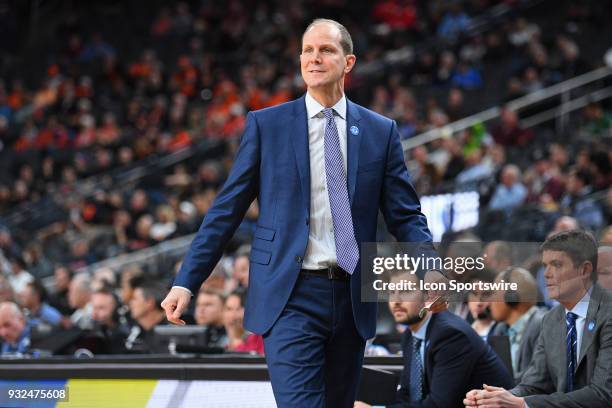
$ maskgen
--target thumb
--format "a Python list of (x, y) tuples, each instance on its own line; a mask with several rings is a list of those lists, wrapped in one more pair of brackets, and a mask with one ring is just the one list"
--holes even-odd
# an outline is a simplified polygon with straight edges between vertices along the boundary
[(173, 312), (173, 317), (177, 319), (181, 316), (186, 306), (185, 301), (183, 297), (179, 297), (177, 301), (177, 304), (175, 309)]
[(503, 388), (492, 386), (484, 384), (484, 389), (488, 391), (500, 391), (504, 390)]

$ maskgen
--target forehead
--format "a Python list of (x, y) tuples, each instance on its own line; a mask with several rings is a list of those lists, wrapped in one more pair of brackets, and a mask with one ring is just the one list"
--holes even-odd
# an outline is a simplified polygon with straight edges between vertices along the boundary
[(547, 262), (557, 261), (564, 262), (571, 261), (571, 258), (564, 252), (562, 251), (546, 250), (542, 252), (542, 261), (549, 263)]
[(92, 296), (92, 302), (101, 303), (111, 303), (113, 299), (111, 294), (103, 293), (94, 293)]
[(307, 30), (304, 34), (302, 39), (303, 45), (308, 45), (327, 42), (334, 43), (340, 43), (341, 38), (341, 34), (339, 29), (334, 25), (330, 23), (318, 23)]

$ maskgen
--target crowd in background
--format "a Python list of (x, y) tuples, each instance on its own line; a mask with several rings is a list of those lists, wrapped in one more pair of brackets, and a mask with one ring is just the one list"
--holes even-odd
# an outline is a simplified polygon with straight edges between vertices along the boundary
[[(93, 274), (78, 271), (101, 260), (149, 248), (196, 231), (227, 174), (248, 111), (286, 102), (304, 93), (298, 66), (301, 30), (314, 16), (299, 2), (227, 2), (221, 7), (204, 2), (154, 8), (143, 15), (146, 30), (130, 39), (131, 50), (117, 34), (101, 28), (93, 32), (67, 18), (51, 31), (56, 45), (42, 52), (39, 81), (17, 74), (18, 63), (0, 68), (0, 263), (0, 301), (15, 302), (0, 305), (0, 326), (9, 325), (3, 343), (14, 345), (51, 329), (82, 333), (66, 344), (83, 341), (82, 329), (95, 339), (98, 352), (154, 352), (153, 327), (166, 323), (159, 305), (171, 281), (175, 258), (166, 270), (139, 265), (95, 269)], [(354, 75), (348, 78), (347, 96), (397, 121), (401, 138), (407, 140), (419, 133), (442, 126), (493, 105), (502, 104), (597, 67), (602, 56), (583, 42), (589, 32), (601, 28), (600, 4), (563, 2), (552, 18), (518, 8), (520, 1), (391, 1), (357, 2), (342, 20), (353, 36), (359, 67), (387, 59), (387, 52), (411, 44), (416, 52), (413, 64), (383, 67), (382, 78)], [(480, 193), (481, 224), (471, 232), (477, 239), (542, 240), (554, 230), (584, 228), (600, 236), (600, 243), (612, 244), (612, 171), (612, 116), (607, 103), (594, 101), (573, 116), (563, 136), (545, 126), (522, 128), (519, 114), (504, 106), (498, 120), (473, 127), (407, 151), (407, 166), (419, 195), (475, 190)], [(207, 326), (208, 346), (235, 351), (263, 352), (261, 338), (243, 330), (244, 292), (248, 284), (248, 241), (259, 212), (254, 202), (216, 271), (193, 300), (189, 323)], [(113, 171), (133, 172), (140, 164), (194, 149), (204, 142), (221, 146), (212, 157), (195, 155), (123, 183), (103, 182)], [(471, 23), (492, 7), (503, 3), (517, 8), (509, 17), (480, 33), (465, 37)], [(38, 204), (42, 213), (52, 206), (61, 208), (61, 216), (31, 229), (27, 217), (18, 225), (5, 220)], [(344, 0), (325, 2), (330, 15), (346, 12)], [(90, 194), (81, 194), (91, 180), (102, 181)], [(52, 285), (46, 289), (40, 280), (52, 276)], [(445, 239), (458, 240), (463, 235), (450, 235)]]

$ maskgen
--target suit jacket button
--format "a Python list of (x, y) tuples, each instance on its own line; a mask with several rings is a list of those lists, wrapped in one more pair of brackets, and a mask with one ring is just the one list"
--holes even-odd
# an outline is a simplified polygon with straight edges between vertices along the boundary
[(307, 226), (308, 224), (309, 226), (309, 219), (307, 218), (305, 222)]
[(302, 257), (300, 256), (296, 256), (295, 259), (297, 263), (301, 263), (302, 261)]

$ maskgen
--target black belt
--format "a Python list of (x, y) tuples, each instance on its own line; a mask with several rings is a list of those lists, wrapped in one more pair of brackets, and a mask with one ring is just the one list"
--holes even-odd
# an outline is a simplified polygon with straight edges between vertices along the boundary
[(301, 269), (301, 274), (323, 277), (327, 278), (331, 280), (339, 280), (348, 281), (350, 278), (350, 274), (341, 268), (337, 266), (330, 266), (329, 268), (313, 270), (309, 269)]

